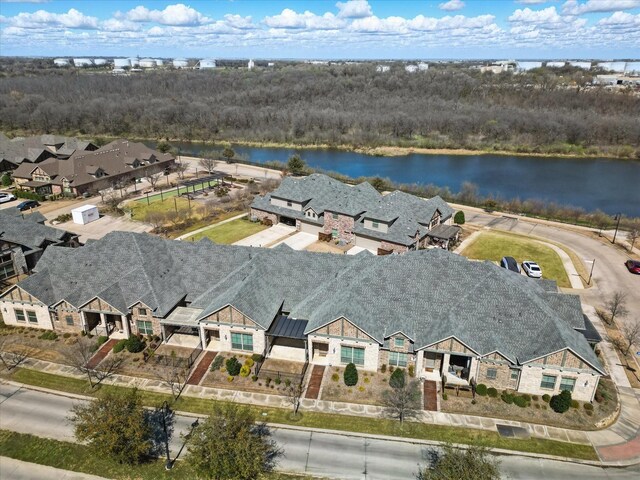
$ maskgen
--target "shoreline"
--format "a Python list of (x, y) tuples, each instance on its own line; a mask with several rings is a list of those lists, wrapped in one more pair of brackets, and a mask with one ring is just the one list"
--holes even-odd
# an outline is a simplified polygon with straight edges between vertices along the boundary
[[(520, 152), (513, 150), (497, 150), (458, 148), (438, 148), (416, 147), (385, 145), (387, 146), (361, 146), (345, 144), (336, 145), (322, 144), (301, 144), (282, 142), (245, 140), (240, 139), (226, 140), (183, 140), (176, 138), (167, 138), (139, 137), (135, 136), (128, 139), (135, 141), (145, 141), (158, 143), (164, 141), (169, 142), (200, 144), (204, 146), (221, 147), (235, 145), (256, 148), (277, 148), (307, 150), (332, 150), (358, 153), (371, 156), (380, 156), (389, 157), (404, 156), (413, 154), (430, 155), (457, 155), (461, 156), (484, 155), (549, 158), (584, 159), (598, 159), (640, 162), (640, 158), (617, 156), (612, 156), (604, 154), (583, 154)], [(127, 138), (126, 136), (103, 135), (88, 136), (84, 135), (61, 134), (67, 136), (73, 136), (87, 140), (93, 140), (97, 138), (112, 139)], [(26, 132), (5, 131), (14, 136), (26, 136), (35, 134)]]

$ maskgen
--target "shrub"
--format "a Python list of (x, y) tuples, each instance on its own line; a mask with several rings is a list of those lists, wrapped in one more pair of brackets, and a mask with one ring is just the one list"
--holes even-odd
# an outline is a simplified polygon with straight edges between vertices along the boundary
[(127, 343), (127, 340), (125, 339), (121, 339), (114, 345), (112, 350), (114, 353), (118, 353), (122, 351), (125, 347)]
[(367, 384), (371, 383), (370, 382), (370, 378), (369, 377), (365, 377), (364, 379), (364, 383)]
[(107, 342), (109, 337), (107, 336), (99, 336), (97, 340), (97, 345), (100, 346)]
[(524, 395), (520, 395), (526, 400), (524, 401), (530, 402), (532, 398), (531, 395), (527, 394), (522, 394)]
[(256, 375), (252, 375), (251, 379), (252, 379), (253, 382), (256, 382), (258, 380), (258, 376)]
[(471, 404), (475, 405), (477, 402), (475, 399), (472, 399)]
[(387, 369), (387, 365), (386, 364), (382, 364), (380, 369), (382, 373), (385, 373)]
[(358, 391), (363, 392), (365, 391), (365, 387), (363, 386), (359, 386), (358, 389)]
[(512, 404), (514, 401), (514, 396), (505, 390), (506, 391), (503, 391), (501, 395), (501, 399), (506, 403), (508, 404)]
[(346, 366), (343, 377), (345, 385), (349, 386), (353, 386), (357, 384), (358, 380), (358, 373), (355, 364), (350, 363)]
[(249, 367), (249, 368), (253, 367), (255, 363), (251, 358), (247, 358), (244, 363), (244, 365)]
[(497, 389), (491, 387), (487, 389), (487, 393), (489, 397), (493, 398), (497, 398), (498, 397), (498, 393)]
[(393, 372), (395, 368), (394, 366), (390, 365), (388, 368), (389, 373), (393, 373)]
[(580, 405), (578, 401), (576, 400), (571, 400), (571, 408), (578, 409)]
[(583, 406), (585, 410), (589, 411), (593, 411), (594, 410), (594, 406), (590, 403), (585, 403)]
[(66, 338), (64, 339), (70, 338), (72, 334), (68, 332), (63, 334), (63, 338)]
[(16, 190), (12, 193), (18, 198), (22, 198), (30, 200), (35, 200), (41, 202), (45, 200), (45, 197), (41, 195), (31, 192), (20, 190)]
[(332, 381), (337, 382), (339, 381), (340, 377), (338, 373), (333, 373), (331, 377)]
[(572, 402), (571, 393), (564, 389), (561, 393), (552, 397), (549, 403), (550, 407), (557, 413), (563, 413), (567, 411), (571, 406)]
[(539, 396), (538, 395), (534, 395), (530, 398), (532, 398), (532, 400), (537, 401), (539, 400)]
[(252, 354), (250, 358), (256, 363), (259, 363), (263, 361), (263, 356), (260, 354)]
[(228, 376), (227, 377), (227, 381), (229, 382), (233, 382), (234, 378), (235, 377), (230, 375)]
[(240, 370), (240, 376), (243, 377), (248, 377), (251, 372), (251, 368), (249, 366), (245, 365), (243, 365)]
[(458, 225), (461, 225), (465, 223), (465, 215), (463, 211), (457, 211), (454, 217), (454, 223)]
[(593, 410), (588, 410), (585, 412), (588, 416), (592, 416), (594, 414)]
[(12, 181), (11, 177), (7, 174), (3, 174), (1, 178), (1, 183), (3, 187), (7, 187), (11, 185)]
[(414, 365), (409, 365), (408, 370), (408, 374), (410, 377), (414, 377), (415, 375), (415, 369)]
[(57, 339), (58, 337), (58, 335), (53, 331), (47, 331), (38, 337), (40, 339), (53, 341)]
[(59, 215), (53, 220), (56, 222), (62, 223), (70, 221), (72, 218), (72, 214), (70, 213), (66, 213), (64, 214)]
[(513, 403), (519, 407), (522, 408), (529, 406), (529, 402), (526, 400), (524, 396), (514, 396), (513, 399)]
[(447, 401), (446, 400), (448, 399), (448, 395), (445, 391), (442, 396), (443, 400)]
[(242, 366), (235, 356), (232, 357), (228, 359), (227, 359), (225, 363), (226, 369), (230, 376), (237, 376), (240, 372)]
[(224, 361), (224, 357), (221, 355), (217, 355), (214, 359), (211, 365), (210, 370), (212, 371), (216, 371), (220, 369)]
[(399, 368), (394, 370), (389, 380), (389, 385), (393, 388), (398, 389), (404, 387), (406, 380), (405, 371)]
[(138, 337), (134, 335), (129, 338), (126, 342), (126, 349), (131, 353), (137, 353), (142, 351), (145, 347), (145, 343)]
[(481, 396), (483, 396), (487, 395), (487, 386), (484, 384), (477, 384), (476, 389), (476, 393)]
[(290, 387), (291, 383), (291, 380), (287, 378), (286, 380), (285, 378), (285, 385), (286, 387)]
[(540, 409), (540, 404), (536, 403), (535, 406), (536, 409)]
[(280, 385), (282, 382), (281, 378), (279, 377), (277, 377), (274, 382), (276, 385)]
[(546, 394), (545, 393), (542, 397), (542, 399), (544, 402), (549, 403), (550, 399), (551, 399), (550, 395)]
[(267, 377), (265, 381), (265, 382), (268, 387), (270, 383), (271, 383), (272, 379), (273, 378)]

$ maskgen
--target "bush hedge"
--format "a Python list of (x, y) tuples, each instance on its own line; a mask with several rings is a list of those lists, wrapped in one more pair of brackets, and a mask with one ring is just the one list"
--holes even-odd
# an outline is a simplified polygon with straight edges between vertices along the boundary
[(585, 410), (589, 411), (593, 411), (594, 410), (594, 406), (590, 403), (585, 403), (583, 406)]
[(498, 397), (498, 393), (497, 389), (491, 387), (487, 389), (487, 394), (492, 398), (496, 398)]
[(214, 359), (211, 365), (210, 370), (212, 371), (216, 371), (220, 369), (221, 368), (224, 361), (224, 357), (221, 355), (217, 355)]
[(395, 389), (403, 388), (405, 384), (406, 379), (405, 375), (405, 371), (399, 368), (395, 369), (390, 378), (389, 383), (390, 386)]
[(251, 372), (251, 368), (247, 365), (243, 365), (241, 368), (239, 373), (241, 377), (248, 377)]
[(45, 197), (41, 195), (32, 192), (20, 190), (16, 190), (12, 193), (18, 198), (22, 198), (32, 200), (40, 201), (44, 201)]
[(357, 384), (358, 380), (358, 373), (355, 364), (350, 363), (346, 366), (343, 377), (345, 385), (349, 386), (353, 386)]
[(571, 400), (571, 408), (578, 409), (580, 405), (578, 401), (576, 400)]
[(514, 396), (505, 390), (506, 391), (503, 391), (501, 395), (501, 399), (506, 403), (508, 404), (512, 404), (514, 401)]
[(514, 396), (513, 399), (513, 403), (519, 407), (524, 408), (529, 406), (529, 401), (523, 396)]
[(55, 341), (58, 337), (58, 335), (53, 331), (47, 331), (38, 337), (39, 338), (45, 340)]
[(228, 374), (235, 377), (236, 376), (240, 373), (242, 366), (235, 356), (232, 357), (226, 360), (225, 364)]
[(484, 384), (477, 384), (476, 389), (476, 393), (481, 396), (486, 396), (487, 394), (487, 386)]
[(571, 407), (572, 401), (571, 394), (568, 390), (564, 390), (559, 394), (551, 397), (549, 404), (554, 411), (558, 413), (563, 413), (567, 411)]
[(138, 336), (132, 335), (126, 342), (126, 349), (131, 353), (138, 353), (145, 349), (145, 344)]
[(263, 361), (264, 359), (264, 357), (260, 354), (252, 354), (250, 358), (256, 363), (259, 363)]
[(121, 339), (114, 345), (112, 350), (114, 353), (118, 353), (122, 351), (125, 347), (127, 343), (127, 340), (125, 339)]
[(551, 398), (550, 395), (546, 394), (545, 393), (542, 397), (542, 400), (545, 402), (549, 403)]
[(463, 211), (458, 211), (454, 216), (454, 223), (458, 225), (463, 225), (465, 222), (465, 215)]
[(97, 340), (98, 347), (99, 346), (100, 346), (107, 342), (109, 337), (107, 336), (99, 336)]

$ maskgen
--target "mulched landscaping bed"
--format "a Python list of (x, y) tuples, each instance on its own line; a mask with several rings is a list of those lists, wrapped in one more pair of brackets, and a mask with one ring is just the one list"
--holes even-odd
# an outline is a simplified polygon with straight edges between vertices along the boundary
[(358, 383), (354, 386), (346, 386), (344, 382), (344, 367), (327, 367), (322, 385), (321, 396), (321, 400), (342, 402), (371, 405), (381, 405), (381, 393), (390, 388), (388, 384), (390, 372), (365, 372), (358, 369)]
[(514, 404), (507, 404), (500, 397), (494, 398), (476, 395), (476, 403), (472, 405), (472, 395), (470, 391), (460, 391), (457, 397), (454, 389), (445, 389), (447, 400), (441, 399), (441, 411), (497, 418), (583, 430), (597, 430), (596, 423), (608, 417), (616, 410), (617, 401), (617, 392), (611, 380), (601, 378), (596, 399), (593, 403), (593, 410), (591, 416), (584, 406), (586, 402), (578, 402), (578, 408), (571, 408), (563, 414), (556, 413), (551, 408), (541, 397), (532, 396), (528, 407), (520, 407)]
[(20, 352), (24, 352), (31, 358), (58, 363), (64, 363), (64, 353), (68, 350), (68, 346), (76, 342), (80, 335), (67, 333), (63, 334), (58, 334), (51, 331), (37, 329), (24, 327), (12, 327), (3, 325), (0, 331), (1, 343), (2, 341), (2, 351), (15, 353)]

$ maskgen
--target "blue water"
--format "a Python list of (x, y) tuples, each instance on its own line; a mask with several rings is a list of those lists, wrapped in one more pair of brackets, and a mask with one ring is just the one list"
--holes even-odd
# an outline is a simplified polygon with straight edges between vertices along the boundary
[[(351, 177), (378, 176), (400, 183), (432, 184), (450, 188), (453, 193), (459, 191), (463, 182), (470, 182), (477, 185), (480, 195), (492, 195), (504, 199), (537, 199), (569, 206), (580, 207), (588, 211), (599, 209), (611, 214), (620, 213), (629, 216), (640, 217), (640, 162), (611, 159), (589, 158), (580, 159), (500, 155), (468, 155), (412, 154), (404, 156), (383, 157), (329, 149), (299, 149), (234, 146), (236, 153), (253, 162), (262, 163), (276, 160), (285, 163), (293, 153), (298, 153), (310, 167), (337, 172)], [(172, 144), (184, 154), (196, 155), (205, 150), (212, 150), (210, 145), (183, 142)]]

